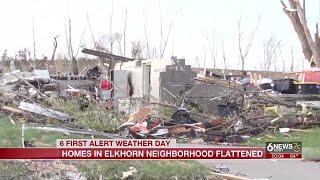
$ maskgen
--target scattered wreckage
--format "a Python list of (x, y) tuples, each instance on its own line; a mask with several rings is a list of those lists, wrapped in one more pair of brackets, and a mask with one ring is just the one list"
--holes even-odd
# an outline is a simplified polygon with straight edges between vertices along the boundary
[[(2, 76), (0, 88), (1, 96), (2, 112), (8, 114), (11, 122), (14, 123), (23, 116), (26, 124), (29, 121), (39, 123), (34, 126), (25, 125), (26, 129), (32, 129), (99, 136), (110, 138), (175, 138), (180, 141), (192, 143), (242, 143), (252, 136), (261, 136), (270, 131), (278, 131), (289, 136), (288, 132), (295, 131), (308, 131), (304, 129), (320, 125), (320, 101), (320, 82), (317, 76), (309, 72), (304, 75), (302, 80), (289, 78), (273, 80), (261, 77), (258, 82), (249, 74), (245, 73), (241, 75), (220, 75), (208, 72), (203, 75), (199, 75), (186, 65), (184, 59), (173, 58), (167, 61), (134, 60), (128, 59), (124, 62), (116, 63), (110, 74), (98, 66), (85, 67), (79, 75), (68, 74), (50, 75), (47, 70), (34, 70), (30, 72), (13, 71)], [(73, 109), (74, 115), (66, 110), (66, 102), (76, 100), (78, 109)], [(58, 120), (63, 127), (49, 126), (45, 123), (53, 119)], [(99, 121), (96, 126), (89, 126), (89, 122), (78, 123), (81, 115), (85, 122), (93, 119)], [(100, 125), (111, 126), (113, 118), (117, 120), (113, 129), (106, 130)], [(165, 109), (169, 109), (169, 113), (164, 113)], [(117, 119), (116, 115), (120, 113), (120, 118)], [(86, 115), (91, 115), (88, 120)]]

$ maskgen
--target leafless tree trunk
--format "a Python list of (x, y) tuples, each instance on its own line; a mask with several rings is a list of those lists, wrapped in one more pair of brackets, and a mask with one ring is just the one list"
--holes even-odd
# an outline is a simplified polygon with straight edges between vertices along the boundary
[(33, 52), (34, 60), (36, 60), (36, 46), (35, 33), (35, 29), (34, 25), (35, 27), (34, 22), (34, 16), (32, 21), (33, 33)]
[(204, 60), (203, 65), (204, 75), (206, 72), (205, 73), (206, 66), (206, 52), (205, 45), (203, 45), (204, 55)]
[(164, 42), (163, 48), (160, 55), (160, 58), (163, 58), (166, 48), (167, 44), (170, 34), (172, 28), (174, 23), (174, 21), (173, 19), (169, 27), (168, 32), (166, 36), (166, 38)]
[[(177, 12), (171, 22), (169, 26), (168, 33), (167, 32), (166, 36), (167, 37), (163, 37), (162, 19), (162, 15), (160, 15), (161, 21), (160, 19), (161, 23), (161, 35), (160, 50), (160, 58), (163, 58), (165, 53), (167, 44), (170, 36), (171, 31), (174, 25), (176, 16), (177, 16), (178, 12)], [(163, 39), (165, 38), (165, 40)]]
[(88, 12), (87, 14), (87, 21), (90, 31), (93, 43), (94, 43), (94, 47), (97, 51), (97, 43), (95, 39), (94, 35), (90, 22)]
[[(54, 37), (53, 41), (53, 45), (54, 47), (51, 59), (51, 62), (49, 63), (55, 63), (53, 62), (55, 57), (57, 46), (58, 48), (57, 38), (60, 36), (58, 35)], [(54, 71), (57, 72), (56, 70), (56, 66), (54, 66)], [(47, 67), (49, 71), (49, 64)]]
[(132, 58), (137, 59), (143, 59), (143, 54), (144, 48), (141, 43), (140, 41), (136, 41), (132, 42), (131, 50)]
[(164, 39), (163, 38), (163, 22), (162, 11), (160, 3), (160, 0), (159, 1), (159, 5), (160, 19), (160, 56), (162, 56), (163, 43)]
[(238, 47), (241, 63), (241, 70), (244, 71), (245, 66), (245, 62), (250, 50), (252, 46), (253, 40), (254, 37), (260, 22), (260, 16), (257, 23), (257, 24), (255, 28), (250, 34), (248, 37), (248, 41), (245, 45), (244, 43), (245, 39), (244, 41), (243, 36), (244, 36), (241, 28), (241, 17), (238, 21)]
[(320, 41), (318, 27), (318, 23), (316, 26), (316, 32), (314, 35), (314, 39), (313, 39), (307, 24), (306, 17), (305, 4), (305, 0), (303, 0), (303, 4), (302, 7), (299, 0), (288, 0), (290, 7), (290, 8), (282, 1), (281, 1), (283, 8), (284, 13), (288, 16), (300, 41), (305, 59), (307, 59), (312, 67), (320, 67)]
[(227, 60), (225, 52), (224, 43), (223, 38), (222, 41), (222, 55), (224, 66), (225, 71), (227, 68)]
[(125, 15), (124, 27), (123, 34), (123, 55), (126, 56), (126, 31), (127, 17), (127, 10), (126, 8)]
[(118, 45), (118, 51), (119, 55), (123, 56), (122, 47), (122, 35), (119, 33), (114, 33), (113, 37), (114, 39), (114, 41), (116, 41)]
[(285, 73), (287, 69), (287, 64), (286, 63), (287, 59), (285, 56), (284, 58), (281, 50), (280, 53), (282, 64), (282, 72)]
[(112, 7), (110, 18), (110, 25), (109, 29), (110, 27), (110, 33), (109, 31), (110, 34), (109, 36), (110, 40), (109, 38), (110, 44), (110, 50), (112, 54), (113, 52), (113, 41), (114, 43), (113, 39), (112, 28), (113, 12), (113, 0), (112, 0), (112, 4), (111, 7), (112, 5), (111, 9)]
[(215, 41), (214, 36), (212, 41), (210, 44), (209, 38), (207, 35), (206, 39), (208, 43), (209, 51), (210, 49), (210, 54), (214, 64), (213, 67), (215, 70), (216, 66), (216, 59), (217, 55), (216, 52), (217, 54), (215, 43)]
[(53, 61), (55, 57), (57, 46), (58, 46), (57, 39), (59, 36), (60, 35), (58, 35), (54, 37), (53, 43), (54, 47), (53, 52), (51, 59), (51, 61)]
[(291, 62), (290, 71), (293, 72), (294, 70), (294, 56), (293, 49), (291, 46), (291, 52), (290, 50), (291, 54)]
[(144, 27), (145, 38), (146, 42), (147, 54), (147, 58), (151, 59), (150, 58), (150, 52), (149, 43), (147, 31), (147, 15), (146, 17)]
[(279, 41), (274, 38), (275, 37), (270, 37), (269, 39), (264, 42), (264, 47), (263, 62), (262, 66), (264, 71), (270, 71), (270, 69), (273, 63), (274, 69), (276, 72), (277, 70), (277, 63), (279, 54), (280, 54), (281, 43), (280, 39)]
[(66, 32), (66, 37), (68, 49), (69, 57), (72, 62), (72, 70), (74, 75), (78, 75), (78, 68), (76, 58), (74, 55), (73, 51), (72, 42), (72, 35), (71, 24), (71, 20), (69, 17), (69, 25), (68, 23), (69, 30), (67, 34)]

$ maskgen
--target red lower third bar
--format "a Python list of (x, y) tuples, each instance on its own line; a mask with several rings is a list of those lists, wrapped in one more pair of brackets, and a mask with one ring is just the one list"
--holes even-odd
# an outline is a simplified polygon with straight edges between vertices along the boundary
[(60, 153), (59, 149), (53, 148), (0, 148), (0, 159), (59, 159), (60, 155)]
[(266, 153), (265, 155), (266, 159), (300, 159), (302, 158), (302, 154), (300, 153)]
[(111, 159), (115, 160), (128, 159), (142, 160), (143, 159), (186, 159), (265, 159), (264, 148), (163, 148), (116, 148), (97, 148), (99, 149), (91, 148), (45, 148), (0, 148), (0, 159)]

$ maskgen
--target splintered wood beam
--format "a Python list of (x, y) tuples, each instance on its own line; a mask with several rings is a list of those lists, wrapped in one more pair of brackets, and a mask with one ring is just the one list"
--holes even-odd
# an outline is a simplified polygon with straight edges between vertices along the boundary
[(133, 61), (134, 59), (121, 56), (115, 55), (108, 53), (94, 50), (90, 49), (86, 49), (86, 48), (82, 50), (82, 54), (83, 53), (95, 56), (109, 59), (118, 61), (122, 61), (126, 62), (129, 61)]
[(23, 114), (24, 112), (24, 111), (13, 107), (7, 106), (2, 106), (2, 109), (8, 111), (10, 111), (14, 113)]

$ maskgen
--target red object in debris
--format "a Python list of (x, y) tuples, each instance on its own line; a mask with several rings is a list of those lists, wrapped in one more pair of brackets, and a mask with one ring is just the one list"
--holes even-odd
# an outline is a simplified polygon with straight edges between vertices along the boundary
[(132, 130), (132, 131), (145, 134), (149, 132), (148, 128), (147, 127), (147, 122), (139, 122), (137, 123), (129, 129)]
[(112, 85), (110, 81), (106, 80), (102, 80), (100, 86), (100, 88), (104, 90), (108, 90), (112, 89)]
[(315, 70), (317, 71), (306, 71), (305, 73), (304, 82), (313, 82), (320, 83), (320, 70)]

